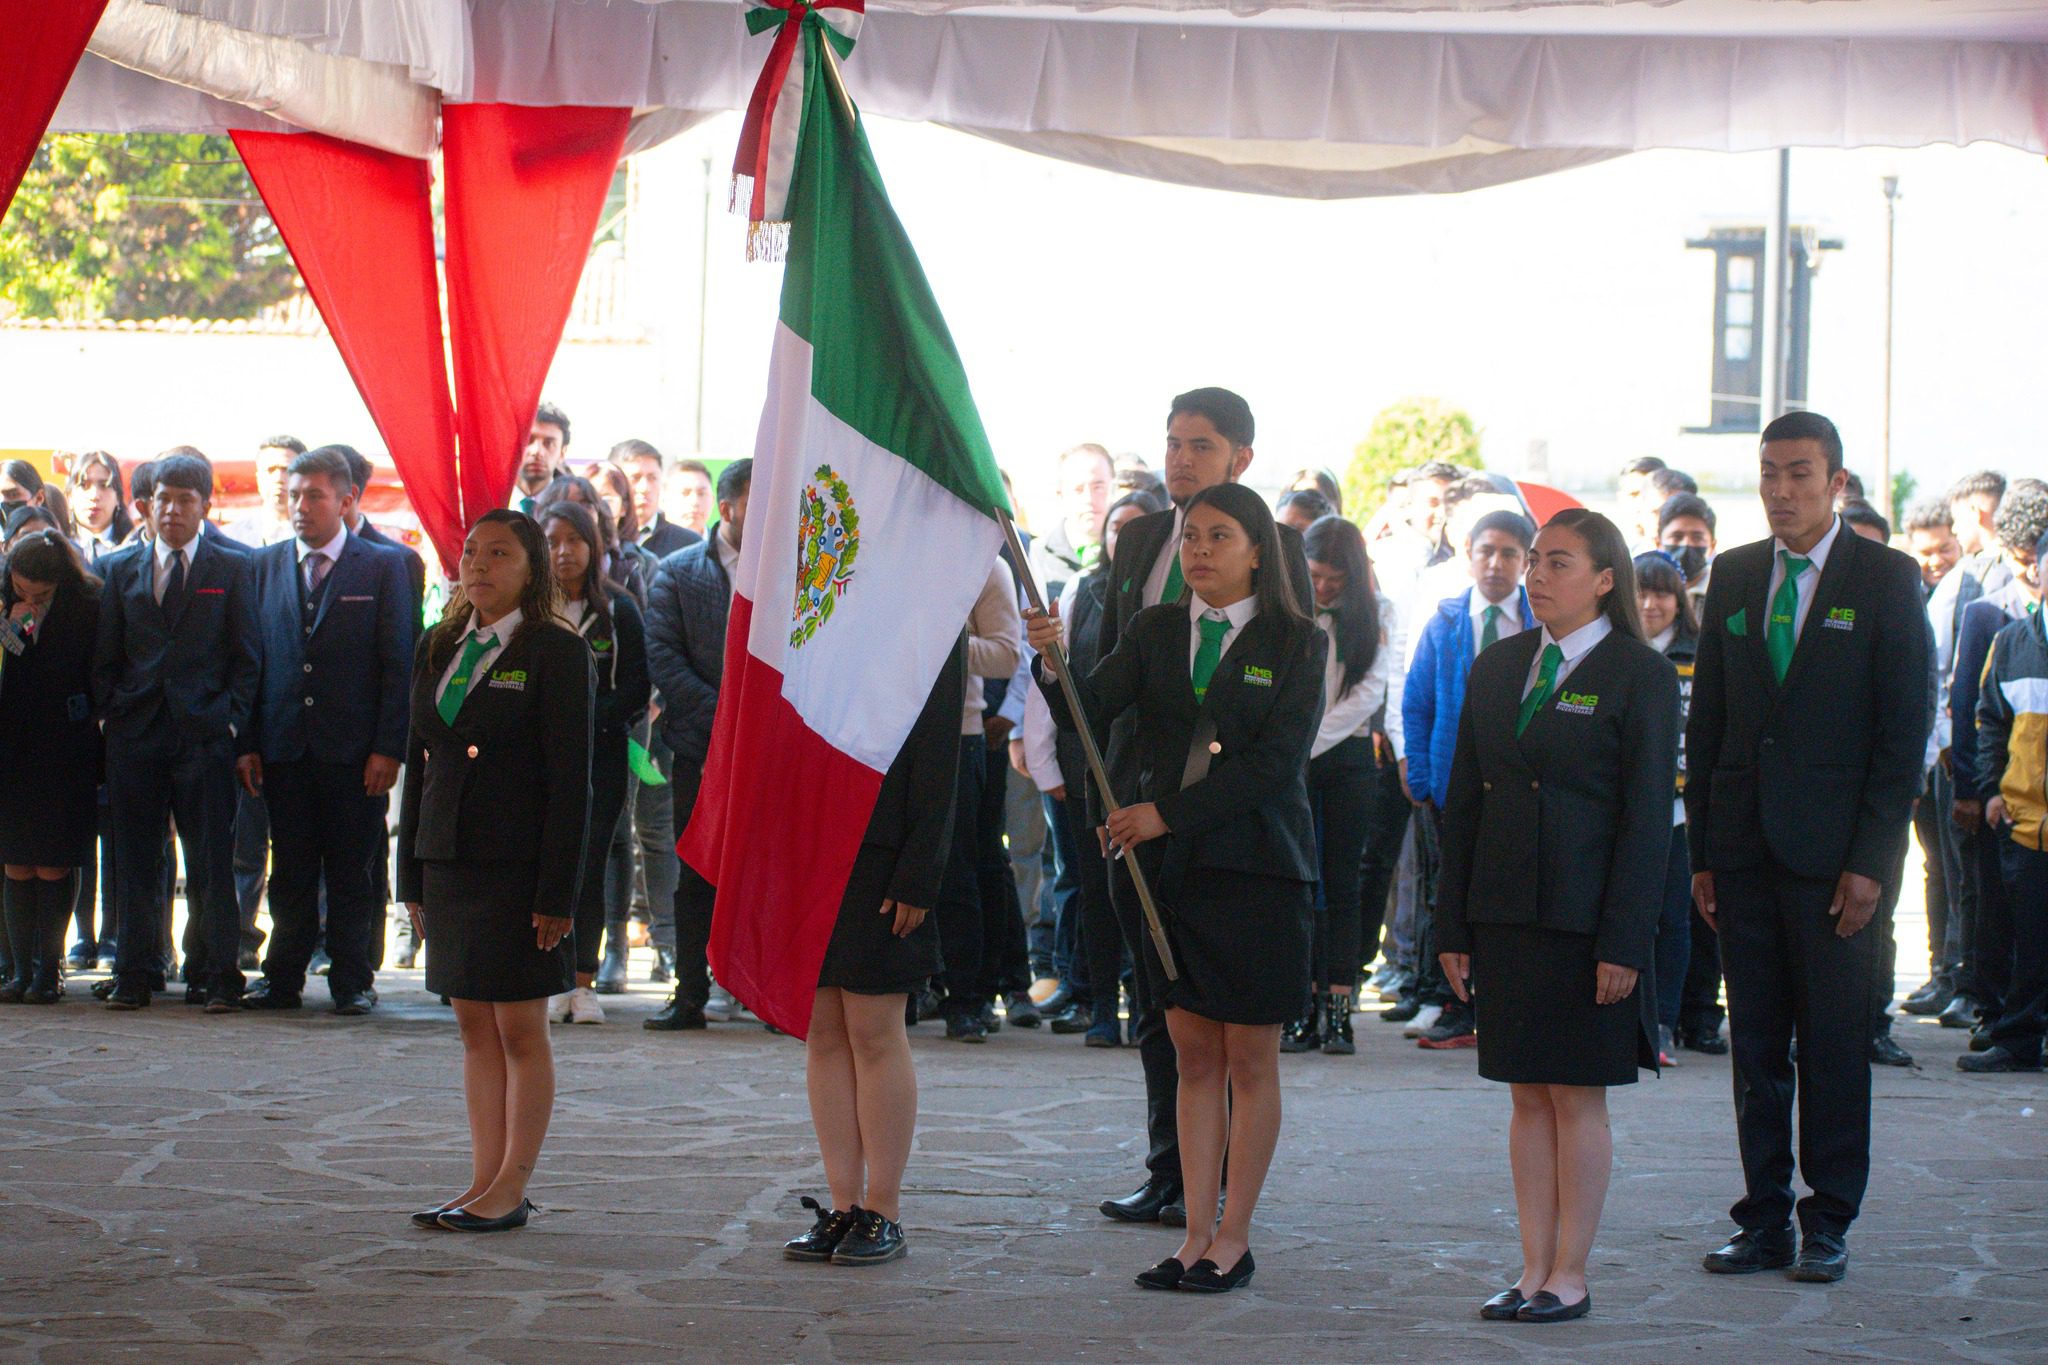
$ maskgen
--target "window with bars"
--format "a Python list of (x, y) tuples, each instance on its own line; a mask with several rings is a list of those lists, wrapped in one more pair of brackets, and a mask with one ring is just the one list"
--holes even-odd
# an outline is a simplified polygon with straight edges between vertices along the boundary
[[(1763, 384), (1765, 305), (1764, 228), (1738, 227), (1719, 229), (1686, 243), (1688, 248), (1715, 252), (1715, 281), (1708, 425), (1685, 429), (1695, 433), (1742, 433), (1759, 431)], [(1811, 229), (1794, 228), (1789, 235), (1789, 287), (1785, 355), (1786, 401), (1788, 408), (1803, 408), (1807, 398), (1813, 277), (1822, 251), (1841, 249), (1840, 241), (1819, 239)]]

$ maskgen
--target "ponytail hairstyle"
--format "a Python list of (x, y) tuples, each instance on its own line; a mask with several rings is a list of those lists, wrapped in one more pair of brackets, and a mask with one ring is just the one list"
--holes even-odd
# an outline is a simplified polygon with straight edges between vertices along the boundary
[[(507, 648), (521, 644), (531, 633), (553, 625), (562, 600), (551, 570), (546, 542), (537, 523), (521, 511), (499, 507), (484, 514), (475, 525), (496, 524), (506, 525), (519, 541), (527, 557), (529, 577), (520, 597), (521, 622)], [(458, 581), (441, 618), (423, 640), (430, 668), (439, 673), (452, 660), (461, 641), (468, 630), (472, 609)]]
[(1347, 694), (1371, 669), (1382, 646), (1380, 617), (1369, 555), (1361, 532), (1354, 524), (1335, 514), (1317, 519), (1303, 535), (1307, 558), (1345, 575), (1345, 586), (1334, 613), (1334, 646), (1344, 668), (1339, 695)]
[(1603, 515), (1583, 507), (1562, 509), (1546, 523), (1546, 529), (1554, 526), (1569, 530), (1584, 545), (1596, 571), (1612, 570), (1614, 580), (1610, 591), (1601, 597), (1598, 607), (1615, 631), (1640, 641), (1644, 640), (1635, 571), (1625, 538), (1613, 522)]
[(1202, 490), (1189, 499), (1184, 510), (1190, 512), (1200, 505), (1212, 506), (1238, 523), (1258, 551), (1259, 566), (1253, 570), (1252, 588), (1260, 614), (1271, 614), (1306, 627), (1314, 624), (1298, 598), (1285, 563), (1285, 550), (1274, 517), (1260, 496), (1242, 484), (1221, 483)]
[(40, 528), (25, 530), (12, 541), (0, 570), (0, 612), (10, 610), (17, 600), (13, 580), (15, 573), (34, 583), (54, 585), (58, 599), (97, 593), (101, 581), (86, 569), (76, 548), (55, 528), (46, 525)]

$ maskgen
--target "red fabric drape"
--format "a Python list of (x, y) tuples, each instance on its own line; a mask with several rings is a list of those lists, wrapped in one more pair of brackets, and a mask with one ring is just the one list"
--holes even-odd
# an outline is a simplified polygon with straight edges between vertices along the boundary
[(460, 471), (462, 506), (469, 522), (507, 502), (530, 423), (560, 338), (623, 145), (631, 111), (621, 108), (545, 107), (475, 104), (443, 106), (446, 258), (458, 426), (462, 452)]
[(430, 163), (312, 133), (234, 132), (233, 141), (290, 251), (391, 454), (421, 524), (447, 570), (453, 571), (466, 530), (457, 478), (455, 417), (448, 386), (431, 209)]
[(0, 163), (0, 217), (5, 214), (81, 56), (105, 8), (108, 0), (0, 0)]

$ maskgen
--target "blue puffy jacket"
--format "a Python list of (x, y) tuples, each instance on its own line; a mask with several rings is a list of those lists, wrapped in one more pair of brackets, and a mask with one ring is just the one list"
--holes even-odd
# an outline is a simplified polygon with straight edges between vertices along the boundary
[[(1470, 619), (1470, 600), (1474, 587), (1454, 597), (1444, 599), (1426, 623), (1407, 677), (1402, 704), (1409, 790), (1419, 797), (1426, 795), (1441, 810), (1446, 803), (1457, 731), (1475, 647)], [(1536, 628), (1525, 589), (1517, 588), (1522, 629)]]

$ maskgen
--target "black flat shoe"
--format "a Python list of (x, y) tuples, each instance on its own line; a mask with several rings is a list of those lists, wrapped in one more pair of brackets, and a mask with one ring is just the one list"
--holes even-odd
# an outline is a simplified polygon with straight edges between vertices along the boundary
[(451, 1203), (410, 1214), (410, 1221), (416, 1226), (426, 1230), (446, 1230), (439, 1221), (440, 1215), (452, 1211), (459, 1206)]
[(245, 992), (240, 999), (240, 1007), (250, 1010), (269, 1010), (282, 1011), (299, 1010), (303, 1004), (302, 993), (284, 989), (266, 981)]
[(1791, 1272), (1791, 1278), (1796, 1281), (1831, 1284), (1844, 1278), (1848, 1260), (1845, 1242), (1841, 1236), (1829, 1233), (1808, 1233), (1804, 1238)]
[(788, 1259), (807, 1262), (822, 1262), (832, 1260), (834, 1252), (853, 1228), (861, 1211), (857, 1208), (841, 1211), (828, 1209), (810, 1196), (803, 1196), (801, 1205), (815, 1214), (814, 1226), (806, 1233), (784, 1243), (783, 1254)]
[(1143, 1185), (1131, 1194), (1120, 1199), (1106, 1200), (1099, 1205), (1099, 1211), (1106, 1217), (1116, 1221), (1139, 1223), (1159, 1222), (1163, 1208), (1181, 1202), (1183, 1185), (1178, 1178), (1155, 1173), (1149, 1176)]
[(1171, 1290), (1177, 1288), (1187, 1273), (1187, 1268), (1176, 1258), (1169, 1257), (1150, 1268), (1137, 1274), (1134, 1278), (1139, 1287), (1154, 1290)]
[(1484, 1319), (1492, 1321), (1513, 1321), (1528, 1301), (1516, 1287), (1511, 1287), (1485, 1301), (1480, 1307), (1479, 1314)]
[(1590, 1310), (1590, 1292), (1575, 1303), (1566, 1305), (1555, 1295), (1547, 1291), (1540, 1291), (1527, 1300), (1515, 1315), (1515, 1321), (1531, 1323), (1553, 1323), (1569, 1321), (1586, 1316)]
[(1749, 1230), (1741, 1231), (1725, 1245), (1704, 1257), (1702, 1264), (1710, 1273), (1739, 1275), (1791, 1267), (1795, 1258), (1796, 1244), (1792, 1228), (1788, 1225), (1778, 1229), (1754, 1232)]
[(853, 1225), (831, 1253), (831, 1264), (846, 1266), (872, 1266), (899, 1259), (907, 1254), (907, 1240), (899, 1222), (888, 1219), (873, 1210), (856, 1209)]
[(529, 1214), (535, 1209), (530, 1200), (524, 1200), (508, 1214), (495, 1218), (486, 1218), (471, 1214), (465, 1209), (454, 1209), (441, 1212), (437, 1218), (439, 1225), (446, 1230), (470, 1233), (487, 1233), (518, 1229), (527, 1225)]
[(1252, 1253), (1248, 1250), (1229, 1271), (1221, 1273), (1214, 1262), (1205, 1257), (1189, 1268), (1175, 1287), (1180, 1291), (1200, 1293), (1221, 1293), (1233, 1290), (1249, 1283), (1256, 1269)]

